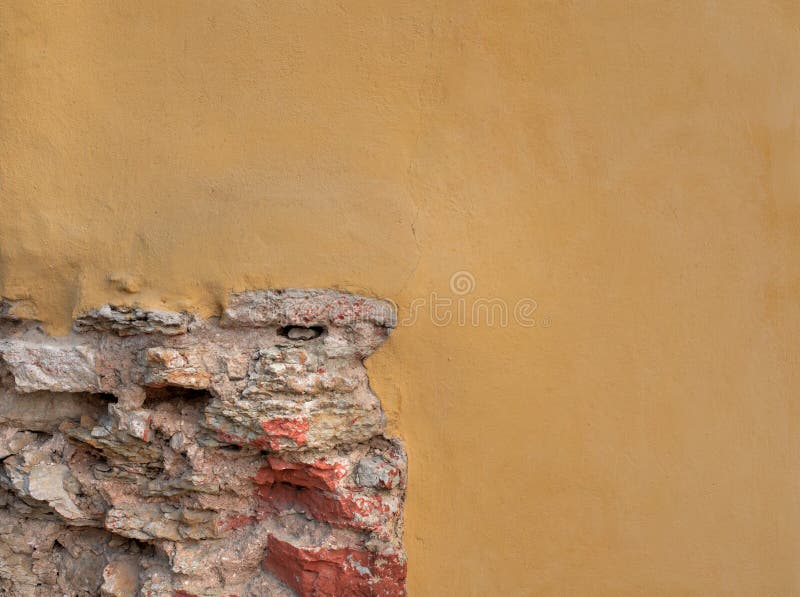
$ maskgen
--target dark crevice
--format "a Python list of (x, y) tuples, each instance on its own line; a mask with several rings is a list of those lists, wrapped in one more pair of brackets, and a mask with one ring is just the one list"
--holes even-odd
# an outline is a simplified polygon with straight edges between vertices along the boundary
[(142, 408), (150, 410), (157, 410), (161, 408), (182, 408), (186, 407), (195, 408), (203, 408), (212, 399), (209, 391), (167, 386), (162, 388), (147, 388), (146, 395)]
[(301, 326), (285, 326), (277, 329), (278, 336), (279, 335), (294, 341), (306, 341), (318, 338), (324, 334), (326, 330), (324, 326), (311, 326), (307, 327)]

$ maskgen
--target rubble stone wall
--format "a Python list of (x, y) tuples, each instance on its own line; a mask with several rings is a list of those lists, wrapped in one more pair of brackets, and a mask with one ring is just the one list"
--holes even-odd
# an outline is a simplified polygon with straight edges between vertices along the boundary
[(0, 591), (8, 595), (200, 596), (377, 595), (405, 595), (405, 555), (401, 544), (407, 459), (401, 442), (384, 435), (384, 417), (379, 400), (370, 388), (363, 362), (387, 337), (396, 322), (388, 302), (325, 290), (269, 290), (233, 294), (221, 318), (205, 320), (187, 314), (108, 305), (81, 315), (67, 337), (49, 337), (12, 302), (0, 304)]

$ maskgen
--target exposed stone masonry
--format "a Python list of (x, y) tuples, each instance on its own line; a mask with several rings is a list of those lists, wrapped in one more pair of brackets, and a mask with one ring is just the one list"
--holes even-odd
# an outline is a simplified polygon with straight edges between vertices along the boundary
[(0, 594), (16, 596), (235, 596), (397, 596), (405, 594), (405, 557), (401, 542), (407, 459), (400, 441), (384, 436), (384, 414), (369, 384), (363, 362), (386, 338), (396, 322), (389, 303), (334, 291), (288, 290), (233, 293), (222, 317), (206, 320), (187, 314), (109, 305), (77, 317), (71, 335), (51, 338), (28, 315), (20, 316), (12, 301), (0, 302)]

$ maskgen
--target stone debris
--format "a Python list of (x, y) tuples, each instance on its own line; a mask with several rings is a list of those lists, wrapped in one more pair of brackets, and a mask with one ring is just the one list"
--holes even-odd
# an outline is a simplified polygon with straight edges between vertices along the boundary
[(167, 335), (176, 335), (185, 334), (192, 319), (190, 314), (165, 311), (145, 310), (133, 307), (106, 305), (100, 308), (92, 310), (75, 319), (74, 326), (75, 331), (80, 332), (98, 331), (103, 332), (111, 331), (121, 336), (157, 333)]
[(69, 337), (51, 339), (31, 319), (0, 317), (0, 595), (45, 597), (55, 595), (123, 597), (135, 596), (405, 596), (405, 556), (402, 545), (406, 458), (401, 442), (384, 436), (384, 413), (370, 386), (362, 361), (387, 338), (396, 321), (391, 303), (330, 290), (268, 290), (233, 294), (221, 318), (205, 320), (185, 314), (109, 305), (79, 316)]
[(198, 351), (189, 349), (179, 350), (161, 347), (147, 349), (145, 358), (147, 363), (146, 380), (147, 386), (156, 387), (173, 386), (194, 389), (206, 389), (210, 386), (211, 376), (209, 369), (203, 361), (203, 354)]
[(57, 392), (98, 392), (99, 382), (95, 367), (95, 352), (91, 347), (84, 345), (66, 345), (46, 344), (24, 341), (9, 340), (0, 342), (0, 357), (13, 375), (15, 391), (24, 393), (42, 390)]
[(318, 337), (321, 333), (321, 329), (319, 326), (311, 327), (306, 327), (292, 326), (285, 330), (287, 338), (294, 340), (309, 340)]

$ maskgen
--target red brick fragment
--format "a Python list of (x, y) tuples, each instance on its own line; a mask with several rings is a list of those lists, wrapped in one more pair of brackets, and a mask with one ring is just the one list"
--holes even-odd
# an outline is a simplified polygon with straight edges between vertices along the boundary
[(301, 417), (290, 418), (280, 417), (260, 422), (261, 427), (267, 435), (271, 443), (275, 443), (275, 450), (280, 447), (277, 438), (286, 438), (294, 441), (298, 446), (306, 444), (307, 439), (306, 434), (309, 430), (309, 424), (308, 419)]
[[(335, 493), (324, 491), (314, 488), (305, 488), (283, 483), (275, 483), (257, 488), (256, 493), (262, 515), (272, 514), (291, 509), (304, 512), (319, 521), (338, 526), (374, 530), (380, 530), (387, 517), (391, 515), (390, 509), (378, 495), (368, 495), (347, 491)], [(382, 514), (377, 520), (370, 516), (374, 514)]]
[(261, 467), (254, 479), (255, 483), (262, 485), (283, 482), (302, 487), (326, 490), (335, 490), (339, 480), (346, 475), (345, 467), (339, 463), (329, 463), (322, 458), (310, 464), (289, 462), (273, 457), (267, 457), (268, 465)]
[(349, 548), (335, 549), (311, 548), (300, 548), (271, 536), (268, 540), (268, 554), (263, 563), (264, 567), (297, 592), (300, 597), (401, 597), (405, 595), (406, 563), (396, 554), (375, 554), (368, 551)]

